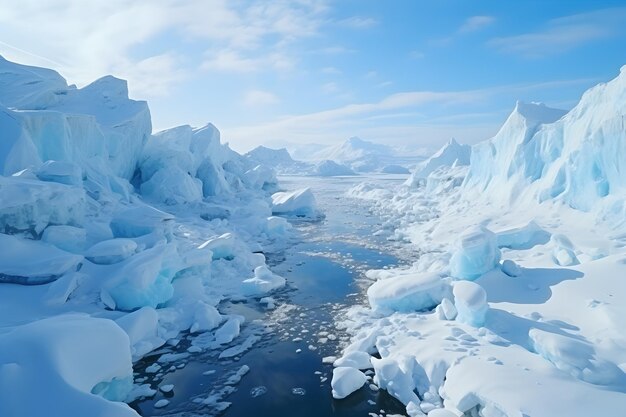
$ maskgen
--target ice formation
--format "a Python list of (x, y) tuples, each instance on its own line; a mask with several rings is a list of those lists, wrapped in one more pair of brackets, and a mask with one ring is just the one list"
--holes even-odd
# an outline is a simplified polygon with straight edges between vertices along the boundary
[(279, 192), (272, 195), (272, 213), (293, 216), (314, 218), (319, 215), (315, 198), (312, 192), (309, 188), (287, 192)]
[[(268, 292), (283, 285), (285, 280), (268, 270), (260, 248), (290, 234), (290, 225), (283, 219), (272, 217), (271, 193), (278, 188), (274, 171), (234, 152), (220, 141), (220, 132), (211, 124), (198, 128), (182, 126), (153, 134), (148, 103), (129, 99), (126, 82), (108, 75), (80, 89), (70, 85), (53, 70), (15, 64), (0, 57), (0, 239), (0, 304), (13, 314), (3, 316), (0, 340), (0, 385), (13, 387), (0, 391), (0, 414), (14, 417), (87, 415), (102, 416), (137, 416), (131, 408), (119, 401), (135, 398), (142, 389), (133, 389), (132, 363), (186, 331), (211, 334), (214, 350), (238, 337), (243, 319), (219, 313), (219, 301), (226, 298)], [(283, 206), (308, 215), (315, 200), (310, 191), (284, 199)], [(64, 315), (71, 310), (85, 315)], [(251, 346), (258, 338), (246, 341)]]
[[(369, 288), (370, 309), (352, 308), (342, 323), (353, 335), (344, 352), (365, 351), (373, 355), (374, 382), (404, 403), (409, 415), (536, 416), (620, 416), (626, 403), (624, 369), (626, 361), (623, 293), (626, 287), (621, 278), (626, 271), (624, 238), (626, 231), (626, 130), (623, 123), (626, 112), (626, 66), (616, 79), (589, 89), (570, 112), (547, 108), (544, 104), (518, 102), (499, 132), (492, 138), (472, 147), (468, 166), (446, 160), (429, 172), (418, 173), (393, 192), (364, 183), (349, 190), (350, 196), (369, 200), (382, 217), (390, 240), (409, 243), (410, 252), (419, 254), (411, 266), (368, 272), (368, 277), (378, 280)], [(432, 274), (432, 285), (448, 283), (452, 293), (430, 301), (430, 310), (419, 311), (426, 292), (420, 291), (423, 274)], [(441, 158), (449, 144), (429, 161)]]

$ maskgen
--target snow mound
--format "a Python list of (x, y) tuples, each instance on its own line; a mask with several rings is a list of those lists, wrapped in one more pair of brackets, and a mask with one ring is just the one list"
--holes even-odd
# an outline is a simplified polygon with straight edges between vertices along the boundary
[(0, 385), (12, 388), (0, 395), (0, 416), (48, 416), (53, 417), (76, 416), (119, 416), (138, 417), (136, 413), (125, 404), (106, 400), (122, 401), (132, 387), (132, 366), (128, 335), (111, 320), (93, 318), (83, 315), (63, 315), (16, 327), (12, 331), (0, 335)]
[(368, 288), (367, 293), (369, 303), (373, 310), (384, 312), (401, 311), (399, 312), (421, 311), (430, 309), (436, 307), (444, 298), (450, 294), (450, 284), (438, 273), (425, 273), (421, 274), (416, 274), (402, 275), (378, 281)]
[(389, 174), (410, 174), (410, 170), (403, 166), (391, 164), (392, 165), (386, 165), (382, 168), (380, 172), (382, 173)]

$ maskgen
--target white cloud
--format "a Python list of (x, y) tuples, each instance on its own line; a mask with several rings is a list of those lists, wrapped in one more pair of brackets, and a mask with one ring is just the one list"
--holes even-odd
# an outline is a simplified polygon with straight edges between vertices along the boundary
[(338, 85), (334, 82), (329, 82), (322, 85), (322, 91), (326, 94), (333, 94), (338, 92), (340, 90), (339, 89)]
[(578, 14), (550, 20), (546, 26), (538, 31), (512, 36), (495, 38), (489, 41), (489, 45), (503, 52), (516, 54), (530, 58), (537, 58), (567, 51), (591, 42), (609, 38), (624, 33), (626, 28), (624, 24), (626, 20), (626, 7), (617, 7), (619, 8), (604, 9), (586, 13)]
[(264, 70), (277, 70), (282, 71), (291, 70), (295, 67), (295, 63), (287, 56), (280, 53), (274, 53), (258, 56), (243, 56), (239, 51), (228, 49), (224, 49), (219, 51), (206, 53), (207, 58), (201, 63), (201, 69), (205, 70), (225, 72), (247, 73), (256, 72)]
[(333, 75), (337, 75), (342, 73), (342, 71), (335, 67), (331, 67), (333, 66), (329, 67), (325, 67), (321, 69), (321, 72), (325, 74)]
[(460, 28), (458, 30), (459, 33), (467, 33), (474, 32), (478, 30), (482, 29), (494, 23), (496, 19), (492, 16), (479, 15), (481, 16), (474, 16), (467, 18)]
[(375, 19), (367, 17), (354, 16), (352, 17), (340, 20), (338, 22), (339, 25), (353, 29), (365, 29), (370, 28), (377, 25), (378, 21)]
[[(34, 65), (50, 66), (66, 75), (70, 81), (82, 85), (109, 73), (128, 79), (130, 88), (138, 94), (152, 95), (156, 92), (166, 92), (169, 87), (189, 74), (173, 56), (181, 57), (186, 52), (191, 60), (196, 51), (191, 52), (178, 44), (162, 50), (151, 49), (151, 55), (137, 56), (140, 48), (163, 33), (180, 43), (190, 40), (199, 45), (205, 42), (215, 51), (231, 51), (230, 55), (223, 53), (213, 63), (214, 67), (242, 68), (236, 64), (251, 64), (254, 69), (264, 65), (274, 69), (291, 69), (295, 60), (289, 54), (289, 46), (300, 39), (316, 35), (322, 26), (328, 24), (326, 0), (312, 0), (268, 2), (256, 0), (244, 3), (225, 0), (109, 0), (105, 1), (57, 0), (52, 4), (38, 0), (21, 0), (18, 7), (13, 0), (0, 0), (0, 38), (4, 43), (0, 44), (0, 53), (11, 59)], [(147, 67), (150, 63), (155, 65), (154, 71)], [(211, 61), (204, 66), (211, 67)]]
[(278, 97), (274, 94), (270, 92), (261, 90), (250, 90), (245, 94), (243, 102), (246, 106), (252, 107), (265, 106), (276, 104), (280, 101)]

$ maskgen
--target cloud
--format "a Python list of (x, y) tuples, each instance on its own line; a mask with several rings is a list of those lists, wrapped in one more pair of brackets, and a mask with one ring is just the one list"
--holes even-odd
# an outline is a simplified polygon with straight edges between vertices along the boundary
[(586, 44), (624, 34), (625, 30), (624, 21), (626, 21), (626, 7), (616, 7), (618, 8), (603, 9), (591, 12), (573, 15), (550, 20), (545, 27), (537, 31), (511, 36), (494, 38), (489, 41), (488, 45), (502, 52), (515, 54), (530, 58), (538, 58), (564, 52)]
[(354, 16), (352, 17), (340, 20), (337, 23), (341, 26), (347, 27), (353, 29), (365, 29), (370, 28), (377, 25), (378, 21), (375, 19), (367, 17)]
[(467, 18), (460, 28), (459, 27), (458, 32), (463, 34), (477, 31), (486, 27), (494, 23), (496, 19), (492, 16), (479, 15), (481, 16), (474, 16)]
[[(196, 48), (206, 44), (215, 55), (203, 62), (202, 67), (233, 70), (250, 67), (256, 70), (262, 67), (281, 70), (293, 68), (298, 48), (289, 48), (301, 39), (318, 35), (322, 26), (329, 24), (328, 14), (329, 8), (326, 0), (309, 0), (268, 2), (260, 0), (237, 2), (226, 0), (111, 0), (98, 2), (79, 0), (56, 0), (52, 6), (39, 0), (21, 0), (18, 8), (12, 0), (0, 0), (0, 53), (11, 59), (34, 65), (49, 66), (63, 73), (71, 82), (83, 85), (99, 77), (110, 73), (129, 80), (129, 87), (137, 94), (149, 96), (166, 92), (173, 85), (193, 73), (183, 68), (181, 61), (193, 61), (198, 52), (187, 47), (191, 43)], [(158, 42), (160, 36), (167, 36), (168, 42)], [(155, 65), (154, 71), (147, 67), (150, 63)]]
[(245, 94), (243, 102), (246, 106), (252, 107), (265, 106), (276, 104), (280, 101), (278, 97), (274, 94), (270, 92), (261, 90), (250, 90)]
[[(559, 90), (566, 86), (580, 85), (586, 87), (594, 83), (594, 79), (580, 79), (506, 85), (466, 91), (409, 91), (391, 94), (377, 101), (347, 105), (313, 113), (285, 116), (271, 122), (254, 125), (233, 127), (222, 127), (223, 137), (230, 142), (232, 146), (242, 151), (258, 143), (258, 137), (270, 139), (304, 143), (310, 142), (323, 143), (332, 143), (354, 135), (361, 135), (375, 139), (390, 138), (404, 142), (413, 137), (425, 143), (439, 144), (453, 136), (469, 141), (488, 138), (495, 133), (502, 122), (502, 112), (466, 114), (468, 103), (475, 107), (500, 97), (510, 100), (512, 110), (516, 98), (522, 93), (533, 91)], [(408, 120), (406, 125), (398, 126), (394, 119), (408, 118), (415, 114), (414, 121)], [(389, 120), (387, 124), (380, 121)], [(446, 114), (445, 117), (435, 115)]]
[(330, 67), (325, 67), (321, 69), (321, 72), (325, 74), (333, 75), (337, 75), (342, 73), (342, 71), (335, 67), (329, 66)]
[(340, 90), (338, 86), (335, 82), (330, 82), (323, 85), (322, 86), (322, 91), (326, 94), (332, 94), (336, 93)]

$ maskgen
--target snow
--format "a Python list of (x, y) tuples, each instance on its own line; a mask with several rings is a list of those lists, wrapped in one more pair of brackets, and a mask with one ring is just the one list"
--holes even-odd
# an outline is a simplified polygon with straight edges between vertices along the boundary
[(349, 367), (338, 367), (333, 370), (333, 376), (331, 381), (332, 393), (334, 399), (343, 399), (362, 387), (367, 382), (367, 376), (357, 369)]
[[(394, 189), (369, 183), (353, 187), (348, 194), (368, 202), (382, 219), (381, 232), (409, 255), (410, 265), (366, 272), (368, 278), (378, 280), (369, 288), (388, 290), (395, 306), (395, 279), (426, 274), (452, 275), (452, 293), (431, 304), (436, 312), (407, 309), (354, 306), (336, 321), (352, 335), (343, 352), (362, 351), (373, 355), (374, 383), (400, 400), (410, 415), (534, 416), (620, 416), (626, 401), (624, 371), (626, 339), (623, 319), (626, 264), (625, 182), (626, 138), (623, 121), (626, 110), (626, 68), (617, 78), (586, 91), (579, 104), (568, 113), (535, 103), (519, 103), (495, 137), (473, 146), (469, 166), (440, 166), (421, 178)], [(411, 288), (409, 279), (399, 288)]]
[(457, 249), (453, 254), (450, 260), (450, 270), (453, 277), (461, 279), (474, 280), (489, 271), (495, 268), (499, 263), (501, 254), (497, 246), (497, 239), (495, 234), (486, 228), (473, 228), (465, 232), (459, 239)]
[(308, 187), (303, 189), (287, 192), (278, 192), (272, 195), (272, 213), (278, 215), (286, 215), (300, 217), (309, 217), (314, 218), (318, 216), (317, 205), (314, 195)]
[[(35, 416), (40, 415), (53, 416), (86, 415), (103, 416), (107, 415), (126, 416), (138, 416), (135, 412), (123, 403), (109, 401), (101, 396), (92, 395), (94, 388), (113, 401), (122, 401), (132, 387), (132, 366), (130, 348), (127, 334), (111, 320), (92, 318), (85, 315), (62, 315), (19, 326), (0, 336), (0, 383), (4, 386), (11, 386), (10, 395), (3, 395), (0, 404), (0, 414), (8, 416)], [(116, 389), (105, 389), (101, 383), (110, 383), (115, 380), (127, 382), (118, 383)]]
[(370, 356), (367, 352), (357, 351), (352, 351), (347, 353), (340, 358), (336, 359), (333, 364), (336, 367), (348, 367), (355, 368), (361, 370), (373, 368), (370, 361)]
[(391, 174), (410, 174), (410, 170), (405, 167), (398, 165), (390, 164), (392, 165), (386, 165), (382, 168), (380, 172), (382, 173)]

